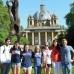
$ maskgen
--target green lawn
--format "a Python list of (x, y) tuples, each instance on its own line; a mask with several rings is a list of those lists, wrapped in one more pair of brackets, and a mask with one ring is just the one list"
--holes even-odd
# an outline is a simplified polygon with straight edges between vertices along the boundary
[[(74, 65), (72, 69), (72, 74), (74, 74)], [(23, 70), (21, 68), (21, 73), (19, 74), (23, 74)], [(34, 68), (32, 71), (32, 74), (34, 74)], [(52, 74), (53, 74), (53, 68), (51, 73)], [(9, 74), (12, 74), (11, 70)], [(42, 69), (42, 74), (43, 74), (43, 70)], [(1, 71), (0, 73), (1, 74)]]

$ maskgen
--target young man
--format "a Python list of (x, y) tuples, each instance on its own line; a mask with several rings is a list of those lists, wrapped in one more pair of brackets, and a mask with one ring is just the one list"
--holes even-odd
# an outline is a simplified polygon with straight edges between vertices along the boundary
[(10, 50), (12, 46), (9, 44), (11, 43), (9, 38), (6, 38), (5, 41), (5, 45), (2, 45), (0, 48), (0, 56), (1, 68), (1, 74), (8, 74), (10, 69), (11, 61), (11, 57)]
[(68, 45), (67, 44), (67, 40), (66, 39), (62, 39), (62, 43), (61, 52), (61, 58), (62, 62), (61, 60), (62, 64), (62, 70), (63, 74), (72, 74), (72, 66), (71, 61), (72, 63), (71, 56), (71, 50), (74, 54), (74, 51), (72, 47)]

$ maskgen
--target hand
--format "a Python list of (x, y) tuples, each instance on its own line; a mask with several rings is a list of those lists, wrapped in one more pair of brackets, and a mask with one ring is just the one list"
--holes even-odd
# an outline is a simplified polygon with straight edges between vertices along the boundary
[(74, 59), (71, 59), (72, 64), (74, 61)]
[(43, 63), (42, 66), (44, 68), (47, 66), (46, 63)]

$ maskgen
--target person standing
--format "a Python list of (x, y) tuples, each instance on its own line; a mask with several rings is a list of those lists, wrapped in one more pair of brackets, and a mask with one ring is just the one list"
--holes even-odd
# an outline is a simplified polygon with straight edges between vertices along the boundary
[(20, 56), (21, 50), (20, 46), (18, 42), (15, 42), (15, 45), (11, 48), (10, 52), (11, 54), (11, 58), (12, 70), (12, 74), (20, 74), (21, 59)]
[(50, 74), (51, 72), (51, 53), (53, 51), (49, 49), (48, 44), (49, 43), (46, 43), (45, 48), (42, 55), (43, 56), (42, 59), (43, 59), (42, 62), (43, 62), (44, 74)]
[(52, 53), (51, 54), (52, 64), (54, 72), (54, 74), (61, 74), (62, 69), (61, 68), (61, 56), (60, 51), (61, 53), (60, 46), (58, 44), (57, 40), (55, 40), (57, 39), (53, 40), (51, 47)]
[(32, 70), (32, 52), (29, 48), (29, 45), (25, 45), (24, 48), (24, 49), (21, 55), (22, 55), (22, 61), (21, 66), (23, 67), (24, 73), (25, 74), (31, 74)]
[(11, 44), (10, 38), (6, 38), (5, 41), (5, 45), (2, 45), (0, 48), (0, 56), (1, 68), (1, 74), (8, 74), (10, 70), (11, 64), (11, 57), (10, 50), (12, 46), (13, 45), (9, 45)]
[(41, 68), (42, 56), (41, 50), (38, 44), (35, 48), (34, 55), (34, 73), (37, 74), (41, 74)]
[(71, 50), (74, 54), (74, 49), (69, 45), (67, 45), (67, 39), (62, 39), (62, 43), (61, 52), (61, 58), (62, 66), (62, 70), (63, 74), (72, 74), (72, 65), (71, 62), (72, 64), (71, 55)]

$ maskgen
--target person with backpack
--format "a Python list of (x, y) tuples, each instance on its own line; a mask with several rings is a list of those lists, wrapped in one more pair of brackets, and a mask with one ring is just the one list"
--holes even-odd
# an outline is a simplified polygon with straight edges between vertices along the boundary
[(0, 57), (1, 69), (1, 74), (9, 74), (10, 69), (11, 65), (11, 55), (10, 50), (12, 46), (11, 44), (10, 46), (11, 42), (10, 38), (6, 38), (5, 40), (5, 44), (0, 47)]

